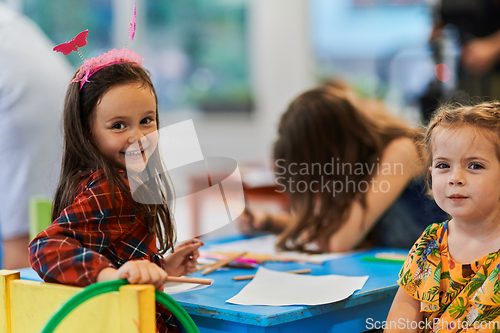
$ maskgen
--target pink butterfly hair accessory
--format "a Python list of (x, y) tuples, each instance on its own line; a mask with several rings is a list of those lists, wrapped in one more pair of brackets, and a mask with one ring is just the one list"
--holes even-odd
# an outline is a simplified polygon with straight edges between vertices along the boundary
[(88, 43), (86, 39), (88, 35), (89, 31), (87, 30), (86, 30), (81, 32), (71, 40), (64, 43), (58, 45), (53, 48), (53, 51), (60, 52), (61, 52), (65, 55), (69, 54), (73, 51), (78, 51), (81, 58), (84, 59), (84, 58), (79, 49), (79, 48), (84, 46)]
[[(125, 63), (134, 63), (141, 67), (142, 65), (143, 58), (139, 55), (125, 47), (121, 48), (120, 50), (114, 49), (91, 59), (85, 60), (79, 49), (87, 43), (86, 39), (88, 35), (88, 30), (87, 30), (80, 33), (74, 38), (72, 40), (54, 47), (54, 51), (61, 52), (66, 55), (74, 51), (78, 51), (81, 57), (84, 62), (75, 76), (71, 83), (76, 82), (80, 82), (80, 91), (86, 82), (89, 82), (89, 78), (98, 71), (103, 68), (114, 64)], [(135, 34), (136, 22), (136, 6), (134, 1), (133, 14), (129, 29), (129, 40), (133, 40)]]

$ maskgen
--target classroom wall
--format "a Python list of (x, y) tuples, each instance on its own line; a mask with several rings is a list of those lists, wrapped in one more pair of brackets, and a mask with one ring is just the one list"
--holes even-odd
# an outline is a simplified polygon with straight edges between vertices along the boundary
[(250, 5), (251, 74), (253, 79), (255, 102), (255, 110), (250, 114), (177, 114), (167, 113), (162, 115), (162, 125), (170, 124), (192, 118), (205, 156), (218, 156), (231, 157), (240, 163), (270, 160), (272, 143), (275, 139), (276, 129), (280, 116), (294, 96), (314, 85), (313, 72), (313, 59), (310, 48), (309, 17), (307, 0), (290, 1), (286, 0), (251, 0)]

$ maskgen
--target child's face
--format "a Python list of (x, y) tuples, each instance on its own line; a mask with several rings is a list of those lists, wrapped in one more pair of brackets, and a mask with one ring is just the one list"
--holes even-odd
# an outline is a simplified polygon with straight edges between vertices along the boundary
[(431, 169), (433, 194), (438, 205), (455, 219), (468, 222), (478, 222), (488, 219), (495, 219), (499, 217), (500, 203), (500, 163), (496, 154), (495, 145), (479, 132), (475, 132), (470, 126), (459, 129), (446, 130), (438, 128), (434, 134), (432, 143), (433, 151), (433, 157)]
[(102, 154), (113, 161), (118, 167), (139, 172), (145, 168), (147, 161), (154, 151), (158, 141), (156, 117), (156, 102), (152, 91), (146, 86), (135, 83), (115, 86), (105, 93), (96, 107), (91, 131), (98, 148)]

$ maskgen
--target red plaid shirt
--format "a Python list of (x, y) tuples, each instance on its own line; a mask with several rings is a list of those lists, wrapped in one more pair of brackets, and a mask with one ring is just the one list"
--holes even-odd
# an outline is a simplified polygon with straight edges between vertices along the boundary
[[(37, 235), (29, 245), (31, 266), (44, 281), (82, 287), (96, 282), (98, 273), (106, 267), (118, 268), (129, 260), (148, 260), (157, 264), (162, 268), (163, 262), (156, 248), (156, 234), (148, 231), (143, 216), (137, 212), (115, 184), (115, 208), (122, 221), (119, 220), (112, 207), (111, 190), (103, 170), (98, 170), (90, 175), (80, 186), (81, 191), (75, 198), (73, 204), (65, 208), (57, 219), (46, 229)], [(158, 303), (157, 328), (159, 332), (168, 332), (168, 328), (173, 326), (166, 323), (171, 314)]]

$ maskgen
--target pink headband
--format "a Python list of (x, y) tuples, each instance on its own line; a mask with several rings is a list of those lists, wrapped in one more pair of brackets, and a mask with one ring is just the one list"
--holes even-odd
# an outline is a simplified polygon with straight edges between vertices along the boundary
[(123, 63), (135, 63), (140, 66), (142, 65), (143, 58), (139, 55), (125, 47), (119, 50), (113, 49), (104, 54), (98, 56), (84, 61), (84, 64), (80, 68), (75, 77), (71, 82), (80, 82), (80, 91), (86, 82), (89, 82), (89, 78), (98, 71), (103, 68), (114, 64)]
[[(75, 77), (71, 82), (80, 82), (80, 90), (82, 89), (84, 84), (89, 81), (89, 78), (98, 71), (103, 68), (114, 64), (123, 63), (134, 63), (142, 67), (143, 58), (139, 55), (125, 47), (124, 47), (119, 50), (114, 49), (109, 51), (108, 52), (84, 61), (83, 65), (80, 68)], [(73, 51), (77, 51), (82, 59), (84, 59), (83, 55), (79, 49), (87, 44), (86, 39), (88, 35), (88, 29), (79, 34), (70, 41), (60, 44), (54, 47), (53, 51), (62, 52), (65, 56)], [(133, 16), (130, 24), (129, 33), (129, 40), (133, 40), (135, 34), (136, 20), (136, 6), (134, 1)]]

